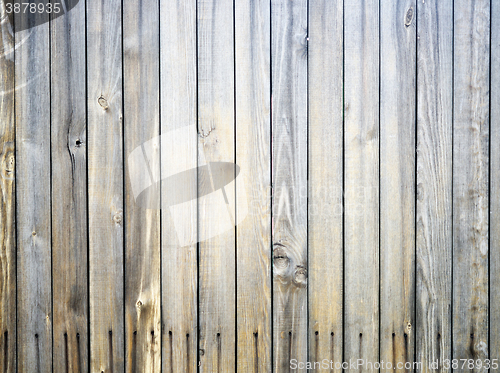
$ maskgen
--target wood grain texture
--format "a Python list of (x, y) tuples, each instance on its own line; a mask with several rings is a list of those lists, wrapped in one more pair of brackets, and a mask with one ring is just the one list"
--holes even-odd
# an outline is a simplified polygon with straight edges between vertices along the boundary
[[(0, 369), (6, 373), (16, 372), (16, 252), (15, 179), (15, 128), (14, 105), (15, 70), (14, 49), (15, 43), (13, 31), (9, 28), (9, 23), (2, 22), (0, 30), (0, 159), (0, 283)], [(5, 7), (2, 2), (0, 10), (3, 20), (6, 13)]]
[(309, 2), (309, 13), (308, 78), (309, 158), (308, 193), (309, 197), (308, 218), (309, 280), (309, 361), (331, 360), (338, 362), (342, 361), (343, 341), (343, 202), (342, 194), (343, 182), (343, 10), (342, 2), (323, 1)]
[(307, 299), (308, 267), (307, 260), (307, 131), (307, 0), (281, 2), (273, 0), (271, 4), (272, 18), (271, 53), (272, 67), (272, 172), (273, 194), (272, 210), (273, 228), (273, 366), (275, 372), (288, 372), (290, 368), (290, 360), (307, 361), (307, 322), (308, 318)]
[(452, 36), (453, 24), (452, 1), (427, 0), (424, 2), (417, 1), (417, 137), (417, 224), (416, 228), (417, 268), (416, 324), (419, 328), (416, 332), (416, 360), (423, 363), (422, 372), (435, 371), (429, 368), (429, 363), (440, 360), (438, 371), (450, 371), (443, 368), (442, 360), (451, 358), (451, 301), (452, 205)]
[(123, 158), (122, 99), (122, 5), (120, 0), (109, 0), (101, 2), (88, 2), (87, 7), (87, 51), (88, 93), (87, 97), (88, 117), (88, 165), (89, 247), (89, 278), (91, 354), (90, 368), (91, 372), (115, 373), (124, 371), (124, 285), (123, 178), (124, 162)]
[[(184, 166), (186, 170), (197, 167), (198, 139), (196, 131), (197, 120), (196, 31), (196, 0), (162, 0), (160, 4), (161, 8), (161, 47), (160, 51), (161, 67), (161, 135), (171, 137), (176, 129), (194, 128), (188, 131), (189, 136), (182, 138), (183, 145), (177, 154), (167, 157), (163, 155), (163, 141), (161, 165), (163, 169), (167, 165), (173, 168)], [(198, 344), (197, 301), (197, 246), (196, 239), (189, 245), (183, 246), (176, 242), (177, 231), (170, 210), (164, 207), (162, 213), (162, 371), (167, 373), (182, 372), (195, 373), (197, 369)], [(198, 233), (197, 212), (197, 202), (195, 198), (192, 207), (191, 219), (182, 222), (184, 230), (188, 235), (196, 238)], [(187, 190), (195, 197), (197, 192), (197, 179), (179, 186), (180, 190)], [(162, 187), (162, 197), (167, 197), (173, 191)]]
[[(379, 2), (374, 0), (354, 1), (344, 8), (345, 78), (344, 87), (345, 93), (344, 164), (345, 206), (344, 227), (345, 272), (344, 347), (344, 360), (364, 359), (370, 361), (379, 361), (379, 325)], [(363, 370), (373, 371), (372, 367), (366, 366)]]
[(51, 21), (51, 100), (52, 104), (51, 117), (52, 207), (52, 261), (54, 270), (52, 279), (54, 323), (53, 340), (54, 345), (53, 356), (54, 372), (88, 372), (88, 291), (87, 222), (87, 178), (86, 93), (85, 22), (85, 2), (81, 1), (72, 12)]
[[(414, 361), (415, 287), (415, 170), (416, 80), (416, 0), (401, 0), (393, 2), (381, 1), (380, 18), (381, 46), (380, 107), (380, 277), (381, 304), (380, 309), (380, 359), (393, 365)], [(405, 369), (396, 369), (396, 371), (408, 371)]]
[[(15, 82), (16, 148), (16, 192), (18, 197), (16, 201), (17, 239), (17, 263), (18, 307), (17, 314), (18, 372), (50, 372), (52, 368), (52, 305), (51, 282), (51, 205), (50, 120), (50, 59), (49, 24), (45, 23), (37, 27), (16, 33), (15, 38), (17, 46), (15, 50)], [(23, 17), (17, 15), (14, 22), (33, 22), (38, 15)]]
[[(200, 372), (234, 372), (236, 363), (235, 350), (236, 339), (235, 332), (236, 305), (235, 286), (235, 232), (234, 227), (218, 235), (228, 217), (228, 208), (235, 205), (234, 186), (232, 190), (226, 186), (226, 203), (210, 203), (213, 201), (199, 199), (198, 208), (198, 232), (200, 240), (206, 239), (199, 243), (199, 326)], [(203, 157), (206, 162), (234, 162), (234, 67), (233, 0), (199, 0), (197, 9), (198, 37), (198, 164), (202, 164)], [(206, 188), (206, 183), (214, 182), (198, 178), (199, 191)]]
[(235, 182), (240, 183), (237, 190), (237, 214), (249, 212), (244, 221), (237, 226), (237, 349), (237, 370), (243, 372), (267, 372), (271, 371), (271, 236), (271, 119), (270, 107), (271, 103), (270, 68), (270, 1), (253, 1), (235, 2), (235, 54), (236, 76), (236, 161), (242, 172)]
[[(131, 182), (133, 178), (142, 177), (127, 160), (132, 151), (138, 147), (144, 146), (143, 152), (153, 154), (149, 164), (152, 174), (160, 174), (160, 159), (159, 148), (151, 149), (146, 142), (159, 136), (160, 126), (159, 91), (160, 87), (159, 70), (159, 0), (142, 0), (139, 6), (134, 2), (123, 2), (123, 42), (124, 102), (125, 210), (125, 314), (126, 372), (161, 372), (161, 303), (160, 280), (160, 216), (159, 203), (156, 209), (146, 209), (136, 201)], [(157, 198), (157, 194), (151, 194), (149, 198)]]
[[(489, 202), (489, 82), (490, 1), (484, 0), (472, 1), (462, 0), (454, 2), (454, 24), (453, 149), (453, 324), (453, 359), (485, 359), (489, 357), (488, 348), (488, 258), (489, 220), (488, 216)], [(485, 371), (484, 367), (473, 371)]]

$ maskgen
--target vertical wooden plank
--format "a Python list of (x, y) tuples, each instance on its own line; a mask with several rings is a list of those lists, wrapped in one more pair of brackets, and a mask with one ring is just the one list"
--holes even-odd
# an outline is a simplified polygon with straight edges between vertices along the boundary
[[(160, 254), (160, 216), (159, 203), (157, 194), (151, 193), (148, 197), (151, 201), (136, 201), (132, 183), (134, 179), (142, 177), (141, 173), (136, 173), (135, 164), (126, 160), (136, 148), (143, 146), (144, 152), (153, 154), (148, 166), (157, 168), (152, 173), (159, 174), (159, 148), (154, 149), (146, 142), (159, 136), (160, 127), (159, 120), (159, 0), (142, 0), (139, 5), (134, 2), (123, 2), (123, 28), (124, 108), (125, 202), (125, 242), (126, 246), (125, 309), (126, 372), (159, 372), (161, 368), (161, 333)], [(157, 208), (147, 209), (139, 203), (157, 203)]]
[[(422, 371), (450, 371), (442, 367), (442, 360), (451, 358), (451, 285), (452, 217), (452, 48), (453, 26), (452, 1), (425, 0), (417, 2), (417, 154), (417, 218), (416, 235), (417, 275), (416, 322), (416, 361), (423, 363)], [(440, 360), (438, 369), (428, 367), (437, 360)]]
[[(161, 34), (160, 38), (161, 80), (161, 116), (162, 150), (161, 164), (162, 168), (162, 179), (165, 168), (187, 170), (197, 169), (198, 137), (196, 131), (197, 120), (196, 41), (196, 0), (161, 0), (160, 4)], [(186, 234), (195, 238), (190, 243), (184, 246), (177, 240), (177, 233), (170, 210), (162, 204), (162, 371), (167, 373), (180, 372), (195, 373), (197, 368), (198, 345), (197, 302), (197, 231), (198, 227), (197, 216), (197, 180), (195, 176), (191, 181), (175, 186), (193, 196), (188, 214), (183, 214), (182, 228)], [(170, 155), (165, 145), (171, 141), (180, 142), (180, 146)], [(166, 200), (174, 191), (162, 185), (162, 199)], [(185, 131), (186, 136), (175, 137), (176, 130)]]
[[(16, 171), (17, 187), (17, 248), (18, 320), (18, 372), (48, 372), (52, 370), (52, 333), (51, 250), (50, 149), (50, 61), (49, 24), (44, 23), (38, 26), (16, 33), (15, 38), (17, 45), (15, 52), (15, 80), (17, 88), (15, 94), (16, 136), (16, 159), (18, 166)], [(39, 14), (27, 15), (20, 13), (15, 16), (16, 25), (26, 22), (36, 22)]]
[[(344, 155), (345, 215), (344, 219), (345, 255), (345, 303), (344, 307), (345, 339), (344, 360), (362, 359), (373, 362), (379, 360), (378, 346), (379, 342), (379, 0), (368, 0), (366, 1), (355, 1), (345, 6), (344, 11), (345, 59), (345, 106)], [(363, 370), (373, 371), (373, 367), (367, 366)]]
[(122, 81), (122, 2), (118, 0), (106, 0), (101, 2), (88, 2), (87, 7), (87, 50), (88, 92), (87, 102), (88, 110), (88, 159), (89, 253), (90, 311), (91, 357), (90, 368), (92, 372), (120, 372), (124, 370), (124, 347), (123, 240), (123, 210)]
[[(231, 207), (235, 205), (234, 184), (232, 190), (229, 186), (224, 188), (224, 199), (199, 199), (198, 232), (200, 238), (199, 251), (199, 304), (200, 334), (199, 338), (200, 358), (200, 372), (227, 372), (235, 370), (235, 234), (234, 227), (220, 234), (225, 223), (234, 217), (229, 217)], [(233, 1), (199, 0), (197, 13), (198, 31), (198, 164), (200, 167), (204, 162), (234, 162), (234, 68)], [(198, 190), (204, 190), (206, 183), (214, 183), (211, 176), (210, 180), (198, 179)]]
[(309, 250), (309, 357), (309, 361), (321, 361), (325, 359), (337, 362), (342, 362), (343, 340), (343, 208), (342, 202), (343, 172), (343, 6), (341, 1), (322, 0), (309, 2), (309, 57), (308, 61), (309, 103), (309, 196), (308, 223), (309, 231), (308, 242)]
[(237, 323), (238, 371), (247, 372), (271, 372), (271, 366), (271, 262), (271, 136), (270, 106), (271, 102), (270, 69), (270, 13), (271, 9), (269, 0), (235, 2), (235, 48), (236, 70), (236, 161), (240, 169), (241, 175), (237, 180), (237, 215), (248, 213), (246, 219), (237, 226), (237, 302), (238, 308)]
[(86, 372), (88, 368), (88, 307), (87, 224), (87, 192), (86, 89), (85, 28), (85, 1), (81, 1), (72, 11), (51, 21), (51, 99), (52, 105), (51, 128), (52, 180), (52, 238), (53, 284), (54, 340), (53, 363), (55, 372)]
[[(454, 13), (453, 124), (453, 318), (453, 346), (452, 357), (458, 359), (489, 359), (488, 344), (488, 255), (489, 163), (489, 75), (490, 0), (459, 0), (454, 2)], [(484, 371), (477, 367), (474, 371)]]
[(281, 1), (273, 0), (271, 4), (272, 40), (271, 50), (272, 68), (272, 156), (273, 210), (273, 329), (273, 366), (275, 372), (289, 372), (291, 359), (304, 362), (307, 358), (307, 229), (307, 96), (307, 0)]
[[(380, 359), (395, 366), (399, 363), (402, 368), (406, 362), (413, 362), (415, 334), (413, 328), (415, 317), (415, 141), (416, 107), (416, 0), (401, 0), (393, 2), (381, 1), (380, 30), (381, 35), (380, 118), (380, 250), (381, 269), (380, 288), (382, 302), (380, 306)], [(408, 369), (395, 369), (398, 371), (408, 371)]]
[[(14, 98), (15, 70), (14, 51), (15, 43), (13, 30), (9, 29), (10, 23), (3, 21), (0, 26), (0, 157), (0, 189), (1, 193), (0, 200), (0, 328), (0, 368), (4, 373), (16, 372), (16, 260), (15, 185), (15, 133)], [(2, 2), (0, 10), (2, 19), (6, 19), (6, 9)]]

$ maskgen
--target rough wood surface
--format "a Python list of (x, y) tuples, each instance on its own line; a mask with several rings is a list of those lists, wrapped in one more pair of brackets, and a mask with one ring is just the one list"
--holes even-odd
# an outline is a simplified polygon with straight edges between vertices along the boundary
[[(17, 322), (18, 372), (50, 372), (52, 368), (52, 340), (51, 247), (51, 197), (50, 192), (51, 176), (50, 143), (50, 61), (49, 24), (44, 23), (37, 27), (16, 33), (15, 38), (17, 46), (15, 50), (15, 85), (16, 145), (16, 184), (17, 204), (16, 208), (17, 232), (17, 287), (18, 317)], [(30, 17), (23, 17), (15, 16), (15, 22), (35, 21)]]
[(435, 371), (429, 368), (429, 363), (439, 359), (439, 371), (450, 371), (442, 367), (443, 359), (451, 359), (451, 258), (452, 248), (452, 36), (453, 24), (452, 1), (427, 0), (417, 2), (417, 173), (417, 223), (416, 227), (417, 269), (416, 314), (416, 360), (423, 363), (423, 372)]
[(53, 338), (53, 363), (55, 372), (88, 372), (88, 302), (87, 229), (87, 188), (86, 93), (85, 24), (85, 2), (81, 1), (72, 12), (52, 20), (50, 27), (51, 35), (51, 144), (52, 166), (52, 260), (54, 269), (52, 274), (54, 325)]
[[(488, 251), (489, 165), (489, 77), (490, 1), (484, 0), (473, 1), (462, 0), (454, 2), (454, 25), (453, 146), (453, 318), (452, 322), (453, 336), (453, 359), (485, 359), (489, 358), (488, 345)], [(478, 368), (473, 371), (485, 371)]]
[[(415, 187), (416, 63), (416, 0), (400, 0), (391, 2), (381, 1), (380, 28), (381, 35), (380, 56), (381, 60), (380, 73), (380, 236), (380, 290), (381, 294), (380, 315), (380, 359), (393, 365), (414, 361), (415, 321)], [(408, 371), (405, 369), (396, 369), (396, 371)]]
[(122, 99), (122, 2), (118, 0), (109, 0), (101, 2), (88, 2), (87, 7), (87, 53), (88, 93), (87, 97), (88, 117), (88, 160), (89, 252), (89, 278), (91, 354), (90, 372), (116, 373), (124, 371), (124, 301), (123, 192), (124, 162), (123, 158)]
[(331, 360), (341, 362), (343, 352), (343, 203), (342, 193), (343, 185), (343, 10), (342, 2), (324, 0), (309, 3), (308, 87), (309, 157), (308, 194), (309, 198), (308, 217), (309, 285), (309, 360), (314, 361)]
[(270, 1), (245, 1), (235, 2), (235, 53), (236, 75), (236, 160), (241, 173), (237, 180), (237, 215), (249, 212), (244, 221), (237, 225), (237, 320), (238, 372), (271, 372), (271, 319), (272, 315), (271, 308), (271, 162), (270, 149), (271, 143), (270, 92)]
[[(344, 10), (345, 60), (344, 148), (345, 212), (344, 221), (345, 227), (344, 240), (345, 260), (344, 360), (359, 359), (378, 362), (379, 326), (379, 2), (373, 0), (351, 2)], [(370, 372), (374, 368), (365, 367)]]

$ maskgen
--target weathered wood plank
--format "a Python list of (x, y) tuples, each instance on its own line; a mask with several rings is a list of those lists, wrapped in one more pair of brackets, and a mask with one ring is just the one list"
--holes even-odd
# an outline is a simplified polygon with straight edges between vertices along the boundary
[(271, 48), (272, 70), (272, 167), (273, 199), (272, 214), (273, 222), (273, 367), (275, 372), (289, 372), (291, 359), (304, 362), (307, 358), (307, 276), (307, 139), (307, 1), (303, 0), (285, 2), (274, 0), (271, 2), (272, 42)]
[[(488, 348), (488, 272), (489, 184), (489, 82), (490, 0), (459, 0), (454, 2), (454, 22), (453, 147), (453, 332), (453, 346), (452, 357), (458, 359), (485, 359), (489, 357)], [(484, 367), (473, 371), (484, 371)]]
[[(161, 45), (160, 49), (161, 67), (161, 131), (162, 135), (161, 154), (162, 180), (166, 171), (175, 169), (184, 170), (195, 169), (197, 165), (198, 141), (196, 130), (197, 121), (196, 40), (196, 0), (162, 0), (160, 13), (161, 17)], [(162, 371), (170, 373), (177, 372), (195, 373), (197, 369), (198, 342), (197, 305), (197, 240), (198, 230), (197, 213), (198, 205), (195, 197), (185, 208), (185, 213), (181, 214), (182, 222), (180, 229), (187, 236), (193, 238), (185, 246), (179, 242), (173, 215), (167, 206), (162, 205)], [(196, 197), (197, 191), (197, 178), (177, 186), (179, 191), (184, 191)], [(175, 191), (162, 185), (162, 199), (167, 200)], [(167, 149), (170, 142), (176, 142), (181, 144), (171, 150)], [(181, 133), (176, 135), (176, 129)]]
[[(235, 237), (234, 222), (235, 190), (234, 184), (230, 184), (207, 198), (199, 198), (198, 233), (201, 241), (199, 245), (199, 324), (200, 372), (229, 372), (235, 370), (235, 317)], [(200, 166), (205, 162), (234, 162), (234, 68), (233, 1), (199, 0), (197, 13), (198, 31), (198, 164)], [(198, 188), (202, 190), (215, 181), (211, 176), (209, 181), (199, 177)], [(222, 233), (226, 224), (230, 229)], [(234, 180), (234, 171), (231, 176)]]
[(52, 236), (53, 286), (54, 338), (53, 363), (55, 372), (88, 372), (88, 306), (87, 225), (87, 189), (86, 94), (85, 23), (85, 1), (82, 1), (67, 15), (51, 20), (51, 95), (52, 109), (51, 114), (52, 194)]
[[(345, 215), (344, 219), (345, 281), (345, 291), (344, 319), (345, 326), (344, 359), (363, 359), (369, 361), (379, 361), (379, 327), (379, 0), (368, 0), (366, 1), (355, 1), (345, 6), (344, 11), (345, 58), (344, 155)], [(369, 366), (362, 369), (373, 371)]]
[[(271, 246), (271, 126), (270, 107), (271, 103), (270, 68), (270, 2), (261, 0), (255, 1), (235, 1), (235, 54), (236, 76), (236, 160), (241, 173), (237, 180), (237, 216), (246, 220), (237, 225), (237, 349), (238, 372), (271, 372), (271, 366)], [(244, 219), (245, 211), (249, 214)]]
[(87, 99), (88, 115), (88, 165), (89, 247), (89, 276), (91, 355), (90, 368), (92, 372), (122, 372), (124, 368), (124, 328), (123, 259), (123, 171), (122, 88), (122, 2), (118, 0), (108, 0), (100, 2), (88, 2), (87, 7), (87, 49), (88, 95)]
[[(15, 38), (17, 45), (15, 52), (15, 81), (17, 88), (15, 92), (16, 136), (16, 155), (17, 229), (17, 270), (18, 304), (17, 336), (18, 348), (18, 372), (48, 372), (52, 370), (52, 305), (51, 282), (51, 208), (50, 185), (51, 166), (50, 159), (50, 65), (49, 24), (45, 23), (36, 27), (16, 33)], [(15, 18), (15, 22), (33, 22), (38, 15), (22, 16), (18, 14)]]
[(309, 181), (308, 185), (309, 205), (308, 211), (309, 288), (309, 361), (331, 360), (337, 362), (342, 362), (343, 340), (343, 202), (342, 196), (343, 180), (343, 2), (323, 0), (309, 3), (308, 92), (309, 136)]
[(153, 174), (160, 175), (160, 158), (159, 147), (154, 148), (145, 142), (158, 137), (160, 132), (159, 114), (159, 34), (160, 24), (158, 0), (142, 0), (139, 7), (136, 2), (123, 2), (123, 19), (124, 116), (125, 196), (125, 275), (125, 314), (126, 372), (161, 372), (161, 304), (160, 281), (160, 223), (159, 194), (152, 193), (147, 196), (155, 201), (139, 201), (145, 204), (157, 202), (156, 208), (147, 209), (136, 200), (132, 185), (133, 179), (142, 177), (142, 173), (137, 173), (135, 167), (127, 158), (138, 147), (144, 146), (144, 154), (150, 154), (149, 165)]
[[(0, 154), (0, 171), (1, 175), (0, 182), (0, 303), (0, 369), (6, 373), (16, 372), (16, 356), (17, 352), (16, 339), (16, 252), (15, 179), (15, 132), (14, 101), (15, 73), (14, 48), (15, 44), (14, 35), (7, 22), (2, 22), (0, 26)], [(2, 19), (6, 18), (6, 9), (2, 2), (0, 10)]]
[(416, 325), (416, 361), (423, 363), (422, 372), (435, 371), (429, 368), (429, 363), (440, 359), (438, 371), (450, 371), (443, 368), (442, 360), (451, 358), (451, 268), (452, 238), (452, 36), (453, 25), (452, 1), (425, 0), (417, 2), (417, 187), (417, 223), (416, 227), (417, 269)]
[[(416, 70), (416, 0), (401, 0), (392, 2), (381, 1), (380, 18), (381, 45), (380, 108), (380, 264), (380, 289), (382, 302), (380, 306), (380, 360), (391, 362), (393, 366), (414, 361), (414, 348), (415, 334), (412, 328), (415, 322), (415, 178)], [(409, 371), (406, 369), (396, 369), (396, 371)]]

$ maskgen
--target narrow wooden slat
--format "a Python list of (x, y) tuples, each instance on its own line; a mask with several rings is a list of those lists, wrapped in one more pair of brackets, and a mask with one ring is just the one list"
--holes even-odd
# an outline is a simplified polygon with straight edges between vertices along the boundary
[(89, 248), (89, 278), (91, 354), (90, 368), (92, 372), (122, 372), (124, 368), (124, 333), (123, 254), (123, 171), (122, 88), (122, 6), (120, 0), (108, 0), (101, 2), (88, 2), (87, 7), (87, 55), (88, 87), (87, 105), (88, 109), (88, 164)]
[[(160, 129), (159, 118), (159, 0), (142, 0), (139, 7), (135, 2), (123, 2), (123, 33), (124, 103), (125, 209), (125, 252), (126, 258), (125, 275), (125, 314), (126, 372), (161, 372), (161, 333), (160, 254), (160, 216), (159, 203), (151, 209), (147, 209), (136, 201), (132, 183), (137, 178), (141, 178), (142, 174), (136, 172), (135, 165), (126, 160), (136, 148), (144, 145), (144, 152), (151, 155), (149, 166), (153, 174), (159, 174), (160, 159), (159, 148), (154, 149), (145, 142), (158, 137)], [(158, 196), (151, 192), (150, 199)]]
[(271, 49), (272, 69), (272, 167), (273, 201), (272, 211), (273, 223), (273, 366), (275, 372), (289, 372), (292, 358), (305, 363), (307, 356), (307, 277), (307, 138), (307, 1), (281, 1), (273, 0), (271, 3), (272, 41)]
[[(161, 129), (162, 137), (165, 141), (161, 142), (162, 155), (161, 159), (162, 177), (165, 169), (176, 169), (187, 170), (196, 168), (198, 140), (196, 132), (197, 83), (196, 78), (196, 0), (160, 0), (161, 37), (160, 57), (161, 61)], [(190, 202), (189, 209), (185, 208), (186, 213), (182, 215), (181, 228), (186, 235), (195, 238), (185, 246), (178, 242), (174, 217), (168, 206), (162, 205), (162, 371), (166, 373), (182, 372), (195, 373), (197, 368), (198, 339), (197, 308), (197, 200), (197, 178), (176, 186), (179, 192), (186, 191), (194, 197)], [(167, 200), (175, 191), (162, 186), (162, 199)], [(171, 141), (181, 143), (172, 153), (166, 148)], [(181, 131), (181, 136), (176, 135), (176, 130)]]
[[(344, 109), (345, 120), (344, 147), (344, 193), (345, 213), (344, 220), (345, 280), (344, 331), (345, 335), (344, 346), (345, 360), (363, 359), (372, 362), (379, 361), (378, 345), (379, 341), (379, 0), (374, 0), (352, 2), (344, 7), (345, 76), (344, 81), (345, 98)], [(366, 366), (363, 370), (374, 371), (374, 367)]]
[[(36, 27), (16, 33), (15, 38), (17, 45), (15, 52), (15, 80), (17, 88), (15, 92), (17, 186), (17, 271), (18, 303), (17, 319), (18, 331), (18, 372), (48, 372), (52, 370), (52, 308), (51, 279), (51, 209), (50, 186), (51, 165), (50, 160), (50, 63), (49, 24), (45, 23)], [(35, 21), (37, 15), (27, 16), (19, 14), (15, 18), (16, 23)]]
[(336, 362), (342, 362), (343, 340), (342, 332), (343, 326), (343, 207), (342, 202), (343, 174), (343, 10), (342, 2), (324, 0), (309, 2), (309, 53), (308, 86), (309, 98), (309, 176), (308, 191), (309, 199), (308, 220), (309, 234), (308, 238), (309, 262), (309, 361), (330, 360)]
[[(15, 44), (14, 35), (7, 22), (2, 22), (0, 29), (0, 156), (0, 170), (1, 175), (0, 182), (0, 306), (0, 368), (4, 373), (16, 372), (16, 254), (15, 195), (15, 136), (14, 95), (15, 73), (14, 48)], [(1, 11), (2, 19), (4, 19), (6, 9), (2, 6)]]
[[(222, 233), (224, 226), (236, 218), (230, 210), (234, 210), (235, 201), (234, 184), (230, 184), (206, 198), (199, 198), (198, 233), (201, 241), (199, 245), (199, 323), (200, 372), (229, 372), (235, 370), (235, 300), (235, 234), (234, 227)], [(197, 13), (198, 31), (198, 164), (200, 166), (205, 162), (234, 162), (234, 68), (233, 1), (199, 0)], [(215, 182), (211, 176), (210, 180), (202, 179), (199, 174), (198, 189), (203, 190)]]
[[(415, 334), (413, 328), (415, 321), (415, 170), (416, 58), (416, 0), (401, 0), (393, 2), (381, 1), (380, 29), (381, 35), (381, 49), (380, 134), (380, 258), (381, 262), (380, 281), (381, 302), (380, 307), (380, 359), (399, 368), (403, 368), (403, 364), (414, 361), (414, 348)], [(408, 369), (395, 369), (399, 372), (408, 371)]]
[[(457, 359), (485, 359), (489, 357), (488, 344), (488, 255), (489, 161), (489, 75), (490, 0), (471, 1), (467, 0), (454, 1), (454, 9), (453, 130), (453, 311), (453, 347), (452, 356)], [(485, 370), (476, 368), (477, 372)]]
[(439, 371), (450, 371), (443, 368), (442, 361), (451, 357), (451, 281), (452, 223), (452, 32), (453, 26), (452, 1), (428, 0), (417, 2), (417, 178), (417, 223), (416, 227), (417, 267), (416, 324), (416, 360), (422, 363), (422, 371), (436, 371), (429, 368), (429, 364), (439, 360)]
[[(245, 220), (237, 226), (237, 324), (238, 372), (271, 372), (271, 366), (271, 235), (271, 161), (270, 146), (271, 142), (270, 93), (270, 2), (266, 0), (250, 1), (235, 1), (235, 54), (236, 76), (236, 160), (241, 173), (237, 180), (237, 215)], [(241, 214), (248, 214), (245, 219)]]
[(53, 284), (54, 340), (53, 363), (55, 372), (88, 372), (88, 307), (87, 224), (87, 181), (86, 100), (85, 17), (85, 1), (82, 1), (67, 15), (51, 20), (51, 100), (52, 104), (51, 127), (52, 181), (52, 238)]

